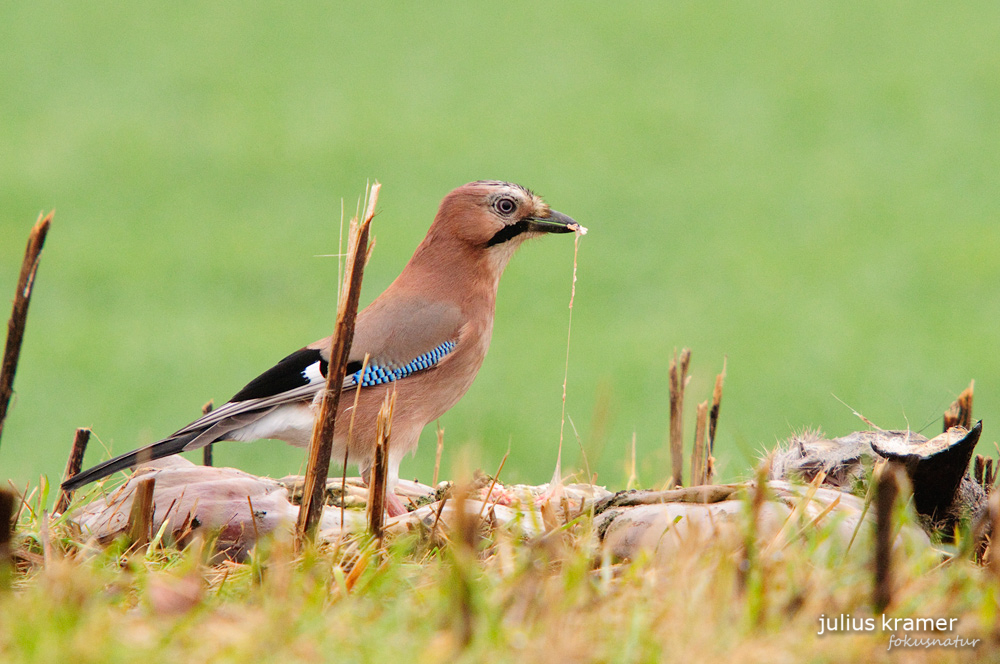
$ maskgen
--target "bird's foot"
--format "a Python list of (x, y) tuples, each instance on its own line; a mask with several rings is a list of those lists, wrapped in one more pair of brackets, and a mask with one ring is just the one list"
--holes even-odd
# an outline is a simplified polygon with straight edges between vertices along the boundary
[(385, 503), (386, 511), (389, 517), (401, 516), (408, 512), (402, 502), (395, 493), (387, 492), (385, 498)]

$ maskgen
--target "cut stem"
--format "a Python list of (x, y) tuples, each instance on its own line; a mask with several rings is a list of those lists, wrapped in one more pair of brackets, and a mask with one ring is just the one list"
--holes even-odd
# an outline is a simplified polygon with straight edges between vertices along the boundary
[(152, 528), (154, 517), (154, 500), (155, 478), (151, 477), (137, 481), (129, 518), (128, 534), (134, 548), (141, 549), (148, 544), (152, 536)]
[(876, 527), (874, 569), (873, 607), (876, 614), (881, 613), (891, 604), (893, 592), (892, 565), (893, 513), (899, 490), (899, 476), (903, 471), (892, 461), (883, 466), (876, 478), (875, 491), (875, 513)]
[(674, 487), (683, 486), (683, 406), (684, 390), (689, 379), (687, 373), (690, 361), (690, 349), (684, 348), (681, 352), (679, 360), (675, 352), (669, 367), (669, 397), (670, 409), (669, 432), (669, 442), (671, 455), (672, 475), (671, 482)]
[(951, 428), (955, 426), (960, 426), (969, 431), (972, 427), (972, 411), (974, 388), (975, 381), (973, 379), (970, 384), (958, 397), (944, 414), (943, 419), (943, 431), (946, 432)]
[(369, 236), (370, 225), (374, 216), (380, 185), (377, 181), (369, 191), (368, 205), (363, 220), (359, 223), (352, 222), (345, 270), (346, 276), (338, 309), (336, 324), (330, 347), (327, 382), (319, 397), (319, 413), (314, 427), (297, 526), (298, 540), (300, 544), (314, 535), (325, 501), (326, 484), (331, 458), (337, 410), (346, 373), (346, 366), (353, 338)]
[(694, 446), (692, 454), (691, 473), (691, 486), (697, 486), (707, 483), (704, 477), (707, 459), (706, 458), (705, 440), (708, 412), (708, 401), (700, 403), (697, 407), (697, 411), (696, 428)]
[(13, 384), (24, 334), (30, 299), (43, 245), (54, 213), (50, 213), (44, 217), (40, 216), (30, 233), (20, 273), (11, 314), (8, 324), (8, 332), (2, 362), (0, 366), (0, 437), (2, 437), (4, 424), (13, 390)]
[(726, 374), (726, 367), (727, 361), (725, 357), (721, 373), (717, 375), (715, 385), (713, 392), (712, 405), (709, 412), (708, 443), (707, 458), (705, 472), (705, 484), (709, 483), (713, 481), (715, 474), (715, 470), (714, 445), (719, 417), (724, 382)]
[(387, 391), (385, 399), (376, 418), (376, 441), (369, 485), (369, 495), (367, 504), (369, 532), (381, 545), (384, 534), (385, 511), (391, 429), (392, 418), (395, 403), (396, 393), (394, 389)]
[[(91, 434), (91, 430), (87, 428), (77, 428), (70, 454), (64, 474), (63, 482), (69, 480), (80, 472), (87, 445)], [(64, 513), (71, 503), (74, 491), (70, 490), (62, 489), (55, 508), (55, 512)]]
[(5, 489), (0, 489), (0, 590), (8, 588), (12, 574), (13, 562), (13, 548), (11, 543), (15, 526), (15, 507), (19, 499), (16, 493)]
[[(213, 449), (214, 443), (208, 443), (203, 449), (203, 466), (213, 466)], [(202, 406), (202, 416), (209, 414), (213, 410), (214, 406), (213, 400), (210, 400)]]

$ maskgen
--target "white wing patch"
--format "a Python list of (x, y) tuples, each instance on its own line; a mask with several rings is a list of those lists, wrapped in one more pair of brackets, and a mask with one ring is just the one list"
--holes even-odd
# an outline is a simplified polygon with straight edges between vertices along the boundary
[(302, 372), (303, 377), (311, 384), (318, 384), (325, 383), (326, 379), (322, 374), (319, 361), (307, 366)]

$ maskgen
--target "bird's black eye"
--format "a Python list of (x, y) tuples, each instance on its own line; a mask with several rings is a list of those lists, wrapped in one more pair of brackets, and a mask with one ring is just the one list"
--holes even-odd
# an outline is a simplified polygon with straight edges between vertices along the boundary
[(507, 216), (511, 214), (515, 211), (517, 206), (515, 200), (512, 198), (504, 196), (497, 199), (494, 203), (494, 209), (502, 215)]

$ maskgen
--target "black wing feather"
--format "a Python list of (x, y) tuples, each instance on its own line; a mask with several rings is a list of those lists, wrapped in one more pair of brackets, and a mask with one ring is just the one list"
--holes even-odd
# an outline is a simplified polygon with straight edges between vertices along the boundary
[(307, 368), (319, 361), (321, 375), (326, 376), (328, 368), (328, 362), (324, 360), (319, 349), (303, 348), (289, 355), (250, 382), (231, 398), (229, 402), (237, 402), (269, 397), (306, 385), (310, 382), (303, 373)]

